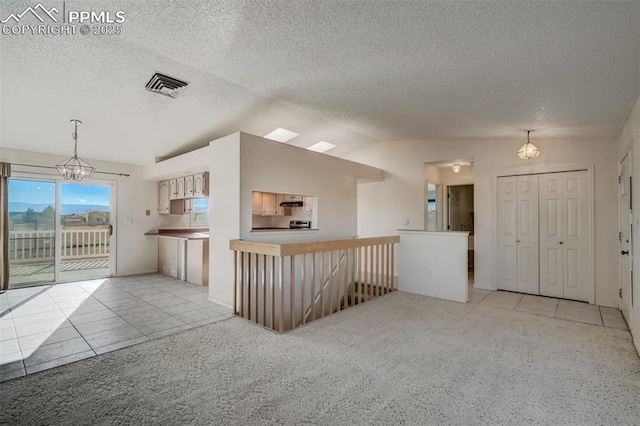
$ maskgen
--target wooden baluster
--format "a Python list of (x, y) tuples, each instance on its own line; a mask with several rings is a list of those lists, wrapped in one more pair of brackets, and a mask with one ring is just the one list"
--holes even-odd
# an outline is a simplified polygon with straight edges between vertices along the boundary
[(240, 316), (244, 317), (245, 294), (244, 290), (245, 270), (245, 255), (244, 257), (245, 252), (240, 252), (240, 306), (239, 310)]
[(357, 279), (358, 293), (357, 298), (358, 296), (358, 304), (362, 303), (362, 280), (361, 276), (362, 274), (361, 270), (362, 266), (362, 247), (358, 247), (357, 250)]
[(390, 262), (391, 268), (391, 274), (390, 272), (391, 278), (391, 286), (393, 291), (395, 291), (395, 287), (394, 264), (394, 256), (395, 244), (392, 243), (391, 246)]
[(266, 316), (267, 308), (266, 304), (267, 294), (266, 265), (266, 255), (262, 255), (262, 288), (263, 292), (262, 297), (263, 300), (262, 311), (263, 316), (262, 321), (262, 325), (266, 327)]
[(339, 248), (337, 251), (337, 256), (336, 275), (335, 273), (336, 279), (336, 283), (337, 303), (337, 311), (338, 313), (341, 309), (341, 298), (340, 300), (341, 284), (341, 251)]
[(271, 261), (271, 272), (270, 276), (271, 294), (271, 300), (270, 321), (270, 328), (275, 331), (275, 265), (275, 257), (270, 255)]
[(330, 253), (329, 275), (329, 285), (328, 287), (329, 299), (330, 315), (334, 313), (333, 308), (333, 254), (333, 249)]
[(381, 247), (380, 245), (376, 245), (376, 297), (379, 297), (381, 294)]
[(311, 321), (315, 321), (315, 316), (316, 294), (316, 266), (315, 268), (316, 260), (316, 253), (312, 253), (311, 270)]
[(345, 248), (345, 257), (344, 280), (344, 296), (343, 294), (344, 302), (343, 304), (345, 310), (346, 309), (348, 308), (349, 296), (348, 298), (349, 294), (348, 295), (349, 290), (348, 286), (349, 282), (348, 278), (349, 276), (349, 250)]
[(233, 305), (233, 315), (237, 315), (237, 307), (238, 285), (238, 258), (237, 254), (238, 254), (236, 250), (233, 251), (234, 271), (234, 282)]
[(320, 292), (320, 298), (321, 314), (321, 318), (324, 317), (325, 307), (324, 295), (325, 281), (325, 252), (321, 252), (321, 262), (320, 285), (321, 285)]
[(301, 277), (301, 318), (301, 322), (303, 326), (306, 322), (306, 315), (305, 296), (306, 288), (305, 284), (306, 260), (306, 254), (302, 254)]
[(368, 246), (369, 258), (368, 273), (369, 275), (368, 280), (367, 297), (370, 301), (373, 297), (373, 253), (373, 246)]
[(289, 256), (290, 260), (290, 320), (291, 324), (290, 329), (295, 328), (295, 255)]
[(256, 324), (260, 324), (260, 317), (258, 314), (258, 308), (260, 305), (260, 290), (258, 287), (258, 276), (259, 278), (258, 271), (258, 253), (255, 254), (255, 259), (253, 267), (253, 288), (255, 289), (254, 294), (253, 308), (255, 312), (254, 315), (254, 321)]
[(278, 282), (279, 280), (279, 330), (281, 333), (284, 332), (284, 266), (283, 257), (279, 255), (278, 259), (279, 275)]
[(249, 251), (248, 255), (247, 276), (247, 291), (248, 295), (247, 300), (248, 304), (247, 311), (247, 318), (251, 321), (252, 305), (252, 291), (251, 287), (252, 279), (252, 259), (253, 255)]

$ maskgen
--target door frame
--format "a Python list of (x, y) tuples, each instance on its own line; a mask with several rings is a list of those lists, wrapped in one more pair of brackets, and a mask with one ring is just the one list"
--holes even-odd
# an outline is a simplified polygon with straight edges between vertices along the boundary
[[(60, 214), (61, 192), (61, 184), (66, 182), (73, 183), (73, 181), (67, 181), (61, 175), (39, 172), (29, 172), (13, 171), (11, 177), (16, 179), (27, 180), (38, 180), (55, 182), (55, 207), (56, 211), (55, 226), (55, 245), (54, 268), (54, 281), (43, 283), (35, 283), (32, 285), (57, 284), (67, 282), (60, 280), (61, 228)], [(110, 186), (110, 224), (113, 228), (112, 238), (109, 249), (109, 277), (116, 276), (117, 267), (116, 263), (117, 257), (117, 195), (117, 187), (118, 181), (114, 179), (101, 179), (89, 178), (77, 183), (108, 185)]]
[[(631, 290), (629, 295), (627, 295), (629, 303), (628, 310), (629, 318), (624, 318), (630, 323), (634, 322), (632, 321), (634, 302), (634, 276), (633, 272), (634, 256), (634, 250), (633, 225), (634, 221), (633, 210), (633, 151), (631, 147), (618, 163), (618, 173), (621, 178), (623, 169), (623, 164), (627, 159), (628, 163), (628, 175), (630, 180), (629, 187), (629, 200), (630, 204), (629, 209), (629, 236), (630, 240), (629, 245), (629, 271), (623, 271), (623, 258), (621, 253), (618, 254), (619, 264), (619, 291), (624, 291), (622, 286), (623, 278), (623, 272), (631, 274), (629, 278)], [(619, 224), (619, 232), (621, 232), (623, 224), (622, 221), (621, 199), (620, 186), (618, 192), (618, 204), (619, 210), (618, 214)], [(619, 297), (619, 308), (622, 312), (624, 298)], [(622, 241), (620, 240), (619, 250), (622, 251)]]
[(576, 171), (587, 171), (588, 191), (588, 225), (591, 237), (589, 243), (589, 257), (590, 261), (589, 270), (589, 304), (595, 304), (595, 224), (594, 220), (595, 214), (595, 204), (594, 191), (595, 185), (594, 164), (584, 165), (562, 166), (546, 165), (535, 165), (528, 170), (518, 169), (507, 169), (492, 173), (492, 185), (491, 189), (492, 197), (492, 213), (491, 217), (492, 223), (492, 290), (497, 290), (498, 270), (498, 239), (497, 235), (498, 227), (498, 178), (503, 177), (553, 173), (560, 173)]

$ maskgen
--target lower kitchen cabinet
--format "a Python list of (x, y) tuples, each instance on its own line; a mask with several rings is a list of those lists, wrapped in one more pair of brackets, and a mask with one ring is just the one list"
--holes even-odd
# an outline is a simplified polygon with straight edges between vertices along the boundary
[(209, 267), (208, 269), (209, 255), (209, 240), (187, 240), (186, 271), (186, 281), (203, 286), (208, 286)]

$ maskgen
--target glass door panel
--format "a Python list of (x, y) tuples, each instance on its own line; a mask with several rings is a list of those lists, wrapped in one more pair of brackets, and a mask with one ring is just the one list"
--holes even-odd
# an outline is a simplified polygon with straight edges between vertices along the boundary
[(60, 243), (60, 281), (71, 281), (109, 276), (110, 272), (111, 212), (110, 213), (111, 186), (107, 184), (73, 183), (61, 182), (60, 222), (61, 226)]
[(51, 282), (55, 280), (55, 261), (56, 185), (54, 181), (42, 181), (11, 178), (8, 185), (9, 205), (9, 288), (15, 288), (28, 285)]

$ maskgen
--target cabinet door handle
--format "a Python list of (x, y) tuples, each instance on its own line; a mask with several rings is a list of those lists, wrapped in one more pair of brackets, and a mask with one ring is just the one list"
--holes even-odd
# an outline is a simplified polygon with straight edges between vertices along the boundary
[(624, 251), (625, 250), (621, 251), (621, 255), (629, 255), (629, 251), (628, 250)]
[(563, 243), (563, 241), (560, 241), (559, 244), (562, 245)]

